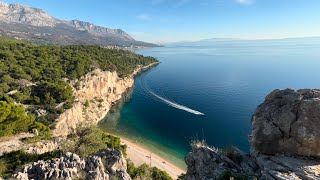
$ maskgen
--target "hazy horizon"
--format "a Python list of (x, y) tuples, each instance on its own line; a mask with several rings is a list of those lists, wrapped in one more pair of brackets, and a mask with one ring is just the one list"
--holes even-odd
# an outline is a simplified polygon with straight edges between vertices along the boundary
[(157, 43), (169, 43), (185, 41), (195, 41), (214, 38), (225, 38), (253, 40), (262, 39), (277, 39), (303, 37), (316, 37), (320, 36), (320, 23), (315, 23), (320, 17), (320, 12), (317, 11), (320, 6), (320, 1), (312, 0), (307, 1), (291, 0), (285, 0), (281, 1), (271, 0), (201, 0), (197, 1), (193, 0), (152, 0), (148, 1), (142, 0), (136, 0), (106, 1), (98, 0), (93, 3), (89, 3), (83, 0), (72, 0), (64, 2), (61, 0), (36, 1), (38, 0), (6, 0), (2, 2), (20, 4), (42, 9), (58, 19), (69, 20), (76, 19), (93, 23), (105, 27), (122, 29), (138, 40), (143, 41)]

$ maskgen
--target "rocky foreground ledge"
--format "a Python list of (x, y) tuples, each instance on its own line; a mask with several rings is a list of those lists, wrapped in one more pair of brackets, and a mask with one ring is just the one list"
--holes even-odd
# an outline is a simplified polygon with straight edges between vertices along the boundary
[(320, 89), (307, 89), (297, 90), (287, 89), (285, 90), (276, 90), (267, 96), (265, 100), (257, 109), (252, 118), (252, 126), (253, 130), (250, 139), (252, 147), (252, 152), (247, 154), (235, 148), (232, 149), (227, 152), (222, 152), (214, 148), (207, 147), (200, 143), (195, 145), (193, 149), (185, 159), (188, 166), (186, 175), (186, 179), (195, 180), (220, 179), (228, 177), (247, 179), (279, 180), (296, 179), (305, 179), (309, 180), (320, 179)]
[(22, 168), (20, 172), (16, 172), (12, 177), (15, 179), (24, 180), (35, 179), (33, 180), (50, 179), (62, 179), (66, 180), (77, 179), (100, 180), (116, 179), (119, 180), (132, 180), (127, 172), (127, 162), (119, 150), (114, 150), (104, 149), (92, 156), (82, 159), (76, 154), (68, 153), (63, 157), (50, 160), (46, 161), (40, 161), (27, 165)]

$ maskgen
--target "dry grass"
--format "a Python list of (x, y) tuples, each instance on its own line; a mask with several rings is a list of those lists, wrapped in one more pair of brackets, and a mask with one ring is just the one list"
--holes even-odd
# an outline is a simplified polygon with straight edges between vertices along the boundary
[(12, 136), (3, 136), (5, 137), (0, 137), (0, 142), (3, 142), (8, 141), (12, 139)]

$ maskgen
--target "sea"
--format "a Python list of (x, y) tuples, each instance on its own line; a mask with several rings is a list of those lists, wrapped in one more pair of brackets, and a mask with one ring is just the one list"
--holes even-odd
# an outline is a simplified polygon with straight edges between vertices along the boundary
[(250, 152), (250, 145), (248, 138), (251, 132), (251, 118), (257, 106), (263, 102), (266, 95), (277, 89), (283, 89), (320, 88), (320, 38), (297, 38), (295, 39), (271, 40), (224, 40), (214, 39), (205, 41), (170, 44), (163, 47), (152, 48), (136, 50), (135, 52), (147, 56), (152, 56), (158, 59), (161, 63), (155, 67), (135, 77), (134, 88), (128, 90), (124, 97), (117, 103), (99, 125), (104, 131), (127, 138), (149, 149), (180, 167), (185, 168), (184, 158), (191, 149), (190, 144), (196, 140), (203, 140), (210, 146), (224, 150), (234, 146), (246, 152)]

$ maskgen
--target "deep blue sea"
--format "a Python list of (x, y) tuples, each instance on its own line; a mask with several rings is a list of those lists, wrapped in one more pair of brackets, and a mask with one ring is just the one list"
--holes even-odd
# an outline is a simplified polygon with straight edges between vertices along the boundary
[[(250, 151), (248, 139), (251, 131), (251, 117), (257, 106), (263, 102), (265, 96), (275, 89), (295, 88), (320, 88), (320, 41), (307, 40), (259, 41), (222, 41), (195, 43), (181, 43), (158, 48), (144, 49), (136, 52), (144, 55), (156, 57), (162, 63), (154, 68), (136, 77), (134, 89), (128, 92), (127, 97), (114, 108), (100, 125), (106, 131), (126, 137), (146, 146), (176, 163), (183, 166), (183, 158), (190, 150), (190, 142), (194, 139), (204, 139), (209, 145), (226, 150), (229, 146), (236, 146), (244, 151)], [(206, 114), (203, 117), (172, 107), (147, 91), (152, 92), (171, 101)]]

